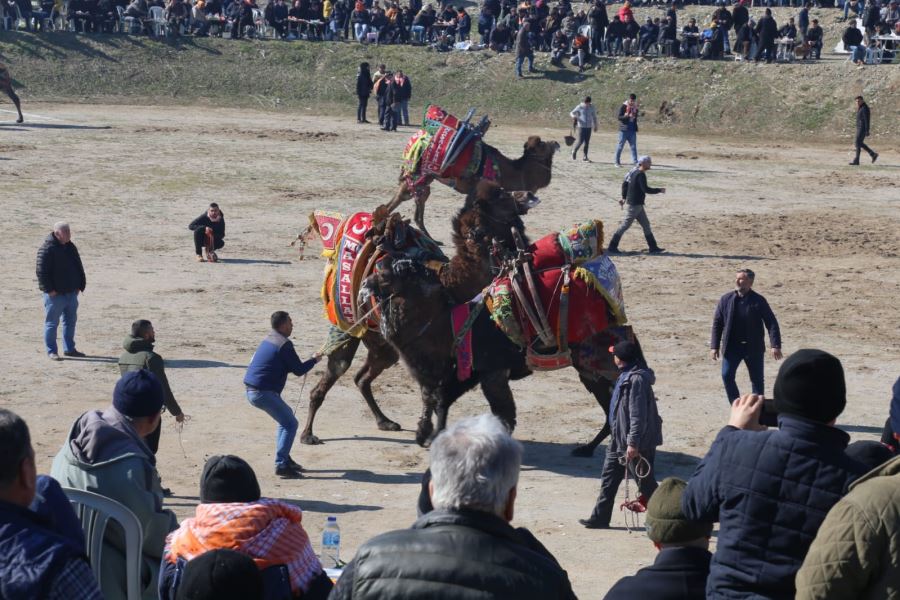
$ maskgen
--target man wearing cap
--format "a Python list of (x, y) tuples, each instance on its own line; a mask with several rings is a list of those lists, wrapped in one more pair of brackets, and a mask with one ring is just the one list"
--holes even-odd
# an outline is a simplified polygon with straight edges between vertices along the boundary
[(687, 519), (719, 521), (720, 525), (716, 551), (712, 560), (707, 589), (709, 598), (747, 598), (794, 599), (795, 592), (794, 578), (825, 516), (844, 494), (848, 485), (866, 471), (865, 467), (845, 454), (850, 436), (833, 425), (847, 403), (843, 367), (837, 358), (821, 350), (803, 349), (788, 357), (780, 367), (774, 388), (778, 429), (760, 431), (759, 418), (765, 398), (751, 393), (733, 402), (729, 424), (721, 430), (689, 482), (682, 500), (682, 509)]
[(658, 487), (652, 470), (656, 448), (662, 444), (662, 421), (657, 410), (656, 399), (652, 389), (655, 379), (654, 373), (644, 362), (637, 344), (623, 340), (610, 349), (620, 373), (615, 385), (610, 403), (609, 416), (611, 435), (602, 470), (601, 490), (590, 518), (578, 520), (585, 527), (591, 529), (604, 529), (609, 527), (618, 488), (628, 469), (629, 476), (637, 482), (639, 496), (636, 500), (642, 509)]
[(653, 234), (650, 223), (645, 210), (645, 202), (646, 194), (666, 193), (666, 188), (654, 188), (647, 185), (646, 171), (650, 170), (652, 166), (651, 156), (641, 156), (637, 161), (636, 166), (631, 169), (624, 179), (622, 187), (622, 198), (619, 202), (621, 206), (625, 208), (625, 214), (622, 221), (610, 240), (607, 250), (610, 254), (619, 253), (618, 246), (621, 239), (636, 219), (641, 226), (651, 254), (663, 253), (664, 249), (659, 247)]
[(735, 289), (721, 297), (715, 311), (710, 344), (710, 358), (715, 361), (719, 359), (721, 350), (722, 365), (721, 374), (729, 404), (741, 395), (735, 381), (737, 370), (742, 361), (747, 365), (754, 395), (764, 395), (764, 367), (765, 345), (763, 326), (768, 330), (772, 355), (775, 360), (782, 359), (780, 329), (777, 320), (765, 298), (751, 289), (756, 275), (751, 269), (741, 269), (736, 273)]
[(286, 568), (286, 579), (266, 577), (266, 598), (301, 597), (308, 600), (327, 597), (332, 586), (312, 548), (309, 538), (301, 523), (303, 514), (299, 507), (278, 500), (262, 498), (257, 478), (251, 466), (239, 457), (231, 455), (212, 456), (205, 464), (200, 481), (200, 503), (195, 510), (195, 516), (186, 520), (166, 538), (159, 584), (160, 600), (174, 600), (183, 596), (179, 589), (184, 584), (191, 565), (208, 551), (223, 548), (235, 550), (254, 559), (260, 570)]
[(647, 535), (659, 551), (653, 565), (639, 570), (635, 575), (622, 578), (607, 593), (604, 600), (632, 600), (639, 598), (658, 600), (704, 600), (706, 596), (706, 586), (712, 554), (708, 550), (713, 528), (712, 521), (693, 521), (686, 518), (681, 509), (681, 501), (686, 482), (677, 478), (664, 479), (648, 503), (645, 518)]
[[(141, 587), (145, 600), (157, 598), (157, 579), (166, 535), (178, 526), (174, 512), (162, 509), (163, 495), (154, 456), (144, 440), (158, 425), (163, 404), (163, 388), (158, 378), (146, 369), (125, 373), (115, 385), (112, 406), (102, 411), (96, 410), (85, 413), (75, 421), (65, 443), (53, 461), (51, 475), (63, 486), (96, 493), (121, 503), (135, 515), (143, 528)], [(104, 542), (100, 582), (109, 597), (125, 597), (126, 586), (124, 541), (120, 528), (108, 528)]]

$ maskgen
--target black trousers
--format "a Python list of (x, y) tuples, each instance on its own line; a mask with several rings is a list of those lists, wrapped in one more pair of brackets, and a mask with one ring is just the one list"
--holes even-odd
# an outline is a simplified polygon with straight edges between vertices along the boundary
[(874, 156), (875, 152), (869, 147), (864, 143), (865, 135), (860, 132), (858, 132), (855, 139), (855, 162), (859, 162), (861, 150), (865, 150), (870, 156)]
[(386, 103), (382, 98), (378, 98), (377, 102), (378, 114), (378, 122), (380, 126), (384, 126), (385, 116), (386, 110)]
[[(601, 490), (591, 515), (591, 519), (600, 523), (608, 525), (611, 520), (613, 510), (615, 506), (615, 497), (621, 483), (625, 476), (626, 467), (618, 462), (618, 457), (607, 451), (602, 470)], [(640, 481), (639, 494), (649, 499), (658, 486), (652, 469), (654, 462), (655, 450), (642, 451), (641, 455), (648, 461), (651, 467), (651, 472), (649, 476)], [(634, 482), (639, 481), (632, 469), (635, 460), (628, 465), (630, 479)], [(634, 494), (632, 490), (632, 499), (636, 499)]]
[(579, 127), (579, 134), (578, 141), (572, 152), (574, 158), (582, 144), (584, 145), (584, 157), (588, 157), (589, 144), (592, 132), (592, 128)]
[(776, 48), (775, 40), (773, 39), (759, 42), (756, 54), (754, 58), (755, 61), (759, 61), (764, 51), (766, 54), (766, 62), (775, 62)]
[(358, 122), (362, 122), (366, 120), (366, 116), (367, 106), (369, 98), (368, 96), (359, 96), (358, 101), (357, 118)]
[[(206, 236), (204, 227), (199, 227), (193, 231), (194, 235), (195, 252), (198, 256), (202, 256), (202, 250), (206, 245)], [(214, 249), (217, 250), (224, 246), (224, 240), (218, 240), (214, 239)]]
[(145, 442), (151, 451), (155, 455), (158, 450), (161, 433), (161, 426), (162, 420), (161, 418), (155, 430), (146, 436), (144, 439)]

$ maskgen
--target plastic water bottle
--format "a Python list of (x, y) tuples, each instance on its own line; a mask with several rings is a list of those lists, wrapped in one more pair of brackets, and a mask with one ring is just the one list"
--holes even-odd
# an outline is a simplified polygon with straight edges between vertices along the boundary
[(326, 524), (322, 536), (322, 561), (324, 567), (337, 566), (339, 563), (340, 541), (341, 537), (340, 530), (335, 516), (328, 516)]

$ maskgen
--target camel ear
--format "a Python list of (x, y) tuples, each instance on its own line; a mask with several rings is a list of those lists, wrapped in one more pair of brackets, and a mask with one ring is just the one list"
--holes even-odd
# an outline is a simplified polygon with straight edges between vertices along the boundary
[(524, 145), (524, 149), (526, 152), (530, 150), (536, 150), (540, 146), (541, 142), (541, 138), (538, 136), (530, 136)]
[(476, 203), (487, 202), (491, 202), (497, 200), (502, 190), (500, 186), (495, 182), (488, 180), (480, 180), (476, 187), (475, 200)]

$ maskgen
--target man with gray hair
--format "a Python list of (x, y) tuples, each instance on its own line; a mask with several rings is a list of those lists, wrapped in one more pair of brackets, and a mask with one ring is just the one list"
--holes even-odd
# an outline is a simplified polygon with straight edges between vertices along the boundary
[(431, 480), (429, 491), (434, 510), (424, 515), (409, 529), (387, 532), (366, 542), (345, 569), (330, 597), (337, 600), (371, 598), (424, 598), (437, 599), (500, 598), (535, 599), (574, 598), (568, 576), (555, 559), (527, 529), (511, 527), (522, 455), (522, 448), (494, 415), (488, 414), (461, 420), (439, 434), (431, 448)]
[(42, 293), (45, 312), (44, 339), (46, 352), (51, 360), (60, 360), (57, 344), (57, 329), (61, 317), (63, 324), (63, 345), (64, 355), (68, 357), (85, 357), (75, 346), (75, 329), (77, 318), (78, 294), (84, 291), (86, 284), (85, 272), (76, 246), (71, 240), (71, 231), (68, 223), (56, 222), (53, 230), (44, 241), (37, 254), (36, 271), (39, 288)]

